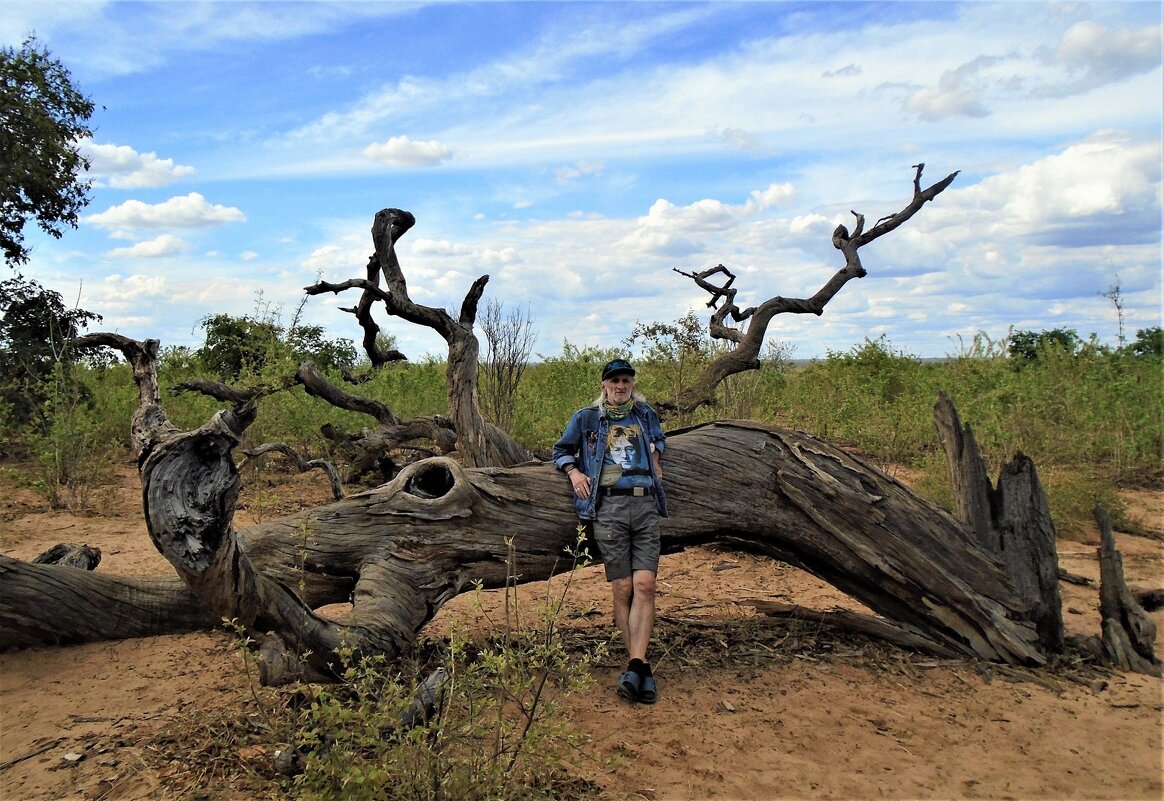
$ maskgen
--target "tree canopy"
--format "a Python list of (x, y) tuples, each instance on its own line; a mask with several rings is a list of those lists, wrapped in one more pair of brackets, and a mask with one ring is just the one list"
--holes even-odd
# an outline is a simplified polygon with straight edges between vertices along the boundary
[[(4, 404), (10, 422), (22, 426), (41, 413), (49, 382), (57, 365), (72, 360), (67, 344), (91, 323), (102, 320), (100, 315), (77, 308), (68, 309), (59, 293), (46, 289), (35, 281), (20, 276), (0, 282), (0, 403)], [(6, 418), (0, 413), (0, 422)]]
[(205, 343), (195, 354), (206, 367), (222, 380), (236, 380), (245, 373), (254, 374), (283, 358), (299, 361), (310, 359), (323, 369), (333, 370), (351, 369), (358, 356), (350, 339), (325, 339), (323, 327), (293, 322), (286, 330), (273, 315), (235, 316), (223, 313), (204, 318), (202, 325), (206, 333)]
[(76, 228), (79, 211), (88, 204), (89, 181), (80, 179), (90, 162), (80, 152), (80, 143), (92, 134), (87, 124), (96, 106), (75, 88), (68, 70), (34, 38), (28, 38), (20, 49), (0, 48), (0, 246), (9, 265), (13, 266), (27, 262), (29, 251), (24, 242), (24, 225), (33, 217), (49, 235), (60, 239), (65, 226)]

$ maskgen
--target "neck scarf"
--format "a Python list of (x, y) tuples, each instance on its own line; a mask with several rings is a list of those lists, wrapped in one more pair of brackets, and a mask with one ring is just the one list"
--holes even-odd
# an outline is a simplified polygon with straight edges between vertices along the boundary
[(626, 417), (630, 412), (634, 405), (634, 398), (621, 405), (610, 405), (607, 401), (603, 400), (603, 407), (606, 415), (609, 419), (616, 420), (620, 420)]

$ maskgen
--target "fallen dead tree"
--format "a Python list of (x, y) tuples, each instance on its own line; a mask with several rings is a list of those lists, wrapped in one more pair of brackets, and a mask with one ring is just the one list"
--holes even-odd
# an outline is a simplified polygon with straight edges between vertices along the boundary
[[(265, 681), (329, 677), (337, 645), (394, 655), (403, 652), (443, 603), (477, 580), (491, 588), (505, 583), (508, 538), (512, 538), (523, 581), (545, 579), (562, 563), (564, 549), (574, 542), (576, 521), (559, 473), (550, 464), (532, 463), (505, 468), (468, 468), (445, 456), (413, 463), (388, 485), (235, 534), (231, 521), (240, 482), (231, 452), (253, 415), (249, 405), (223, 412), (197, 431), (177, 432), (157, 402), (156, 378), (148, 367), (157, 346), (106, 334), (93, 336), (89, 343), (119, 347), (134, 364), (141, 405), (134, 417), (134, 439), (139, 445), (144, 511), (151, 538), (214, 619), (235, 619), (261, 642)], [(932, 642), (937, 650), (1011, 663), (1039, 664), (1045, 659), (1034, 624), (1022, 618), (1023, 607), (1001, 565), (975, 543), (961, 522), (863, 461), (809, 435), (746, 422), (720, 422), (671, 433), (668, 451), (668, 490), (674, 512), (664, 525), (667, 549), (712, 543), (770, 556), (805, 569), (857, 599), (921, 642)], [(34, 640), (32, 623), (5, 593), (0, 593), (0, 615), (5, 643)], [(109, 576), (84, 620), (101, 615), (102, 600), (134, 591)], [(352, 600), (351, 618), (337, 623), (314, 614), (314, 607)], [(42, 624), (53, 617), (54, 593), (45, 592), (37, 605)], [(60, 629), (51, 623), (38, 634), (51, 641)]]
[[(361, 289), (356, 314), (373, 367), (403, 357), (378, 350), (371, 307), (380, 302), (391, 315), (438, 331), (448, 343), (448, 415), (401, 422), (387, 405), (339, 390), (305, 362), (294, 376), (268, 387), (240, 390), (204, 380), (187, 386), (233, 404), (199, 429), (180, 432), (168, 419), (159, 398), (156, 370), (158, 343), (102, 333), (80, 338), (74, 345), (116, 347), (132, 365), (140, 402), (132, 420), (148, 533), (180, 578), (149, 582), (0, 558), (0, 646), (87, 641), (195, 629), (229, 618), (260, 643), (264, 682), (334, 678), (337, 646), (395, 656), (407, 649), (444, 603), (475, 582), (494, 588), (505, 583), (511, 542), (522, 582), (545, 579), (562, 566), (565, 550), (576, 542), (576, 518), (562, 478), (552, 465), (530, 461), (523, 448), (481, 417), (476, 398), (478, 344), (472, 329), (487, 275), (473, 283), (457, 316), (412, 302), (393, 245), (416, 222), (408, 212), (386, 208), (375, 218), (367, 278), (309, 286), (308, 294)], [(776, 558), (815, 574), (881, 615), (851, 625), (919, 648), (1013, 664), (1041, 664), (1064, 646), (1057, 599), (1054, 537), (1032, 464), (1015, 472), (1026, 477), (995, 492), (971, 447), (965, 481), (952, 466), (964, 523), (858, 458), (807, 434), (749, 422), (725, 421), (669, 433), (667, 486), (671, 513), (663, 528), (665, 550), (712, 543)], [(274, 522), (235, 532), (231, 525), (240, 482), (233, 454), (263, 395), (297, 386), (335, 406), (372, 415), (379, 427), (354, 441), (356, 474), (367, 473), (386, 450), (423, 437), (442, 455), (411, 464), (383, 486)], [(736, 308), (732, 274), (722, 266), (690, 276), (713, 296), (712, 336), (736, 343), (685, 392), (659, 407), (687, 411), (707, 402), (725, 376), (758, 367), (756, 355), (772, 316), (781, 313), (819, 313), (847, 282), (866, 275), (857, 248), (899, 227), (948, 186), (957, 173), (923, 190), (917, 164), (911, 203), (865, 230), (861, 214), (852, 233), (839, 225), (832, 239), (846, 263), (811, 299), (773, 298), (751, 309)], [(320, 606), (352, 602), (351, 615), (337, 622), (314, 613)], [(956, 415), (938, 428), (960, 431)], [(335, 496), (343, 494), (335, 472), (329, 471)], [(728, 276), (722, 287), (708, 281), (716, 273)], [(1023, 552), (1006, 543), (1031, 542)], [(728, 317), (748, 328), (732, 329)]]

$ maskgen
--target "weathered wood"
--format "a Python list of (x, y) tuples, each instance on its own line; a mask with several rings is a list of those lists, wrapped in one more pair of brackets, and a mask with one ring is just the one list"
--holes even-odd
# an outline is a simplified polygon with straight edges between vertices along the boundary
[(970, 426), (962, 424), (955, 406), (945, 392), (941, 392), (934, 408), (935, 422), (940, 443), (946, 456), (949, 476), (955, 499), (955, 510), (958, 518), (968, 523), (977, 542), (989, 552), (994, 553), (1000, 549), (994, 524), (993, 492), (986, 468)]
[(1065, 645), (1061, 595), (1059, 589), (1056, 535), (1049, 508), (1033, 460), (1019, 453), (1001, 472), (995, 496), (997, 513), (996, 526), (999, 533), (1000, 552), (1020, 597), (1029, 601), (1027, 618), (1037, 625), (1041, 647), (1048, 653), (1062, 653)]
[(248, 460), (258, 458), (268, 453), (276, 452), (286, 457), (295, 467), (301, 473), (317, 469), (321, 470), (327, 474), (331, 485), (333, 497), (338, 500), (343, 498), (345, 494), (338, 471), (330, 461), (321, 459), (304, 460), (288, 443), (265, 443), (259, 446), (245, 450), (244, 454), (246, 458), (240, 466), (244, 466)]
[[(770, 555), (814, 573), (893, 621), (921, 633), (952, 652), (1017, 663), (1042, 662), (1032, 625), (1014, 621), (1021, 607), (1001, 567), (959, 533), (958, 521), (870, 466), (811, 436), (755, 424), (720, 422), (673, 434), (668, 444), (668, 493), (673, 513), (663, 524), (665, 547), (671, 550), (708, 541)], [(354, 599), (352, 617), (342, 623), (314, 619), (309, 626), (318, 651), (339, 640), (393, 654), (407, 646), (442, 604), (477, 580), (487, 587), (504, 586), (508, 538), (512, 536), (523, 581), (545, 579), (563, 565), (565, 548), (574, 542), (576, 522), (561, 476), (550, 464), (470, 469), (440, 457), (411, 465), (386, 486), (241, 532), (237, 549), (227, 543), (229, 570), (216, 570), (218, 582), (247, 571), (239, 567), (241, 553), (282, 586), (301, 586), (308, 607)], [(287, 599), (271, 599), (265, 589), (249, 596), (248, 604), (260, 599), (276, 608), (265, 613), (271, 619), (285, 616)], [(232, 612), (209, 578), (197, 582), (226, 615)], [(308, 618), (301, 618), (296, 636), (303, 632)]]
[(1141, 588), (1131, 588), (1130, 591), (1133, 597), (1140, 605), (1144, 610), (1149, 612), (1164, 607), (1164, 588), (1153, 588), (1149, 589)]
[(1098, 505), (1095, 510), (1095, 517), (1099, 526), (1101, 543), (1098, 552), (1100, 567), (1100, 593), (1101, 637), (1105, 654), (1111, 662), (1125, 669), (1158, 677), (1162, 676), (1161, 663), (1155, 653), (1156, 625), (1129, 591), (1125, 580), (1121, 554), (1117, 549), (1110, 519), (1106, 511)]
[[(948, 187), (959, 173), (955, 172), (923, 190), (919, 182), (925, 164), (916, 164), (914, 168), (913, 194), (909, 203), (899, 211), (881, 219), (868, 231), (864, 230), (865, 216), (852, 211), (857, 223), (851, 234), (842, 224), (832, 233), (832, 244), (844, 256), (845, 264), (810, 298), (771, 297), (756, 306), (741, 310), (735, 303), (737, 289), (732, 287), (735, 277), (723, 264), (698, 273), (677, 272), (693, 279), (698, 286), (711, 294), (710, 308), (720, 304), (708, 322), (711, 337), (733, 343), (731, 347), (712, 360), (689, 386), (683, 388), (672, 398), (653, 401), (653, 405), (661, 411), (691, 411), (701, 406), (715, 404), (717, 388), (730, 375), (761, 368), (760, 356), (770, 322), (776, 315), (788, 313), (821, 315), (827, 305), (849, 281), (865, 277), (867, 272), (860, 259), (859, 249), (904, 224)], [(719, 273), (728, 277), (720, 287), (707, 280)], [(736, 323), (748, 322), (746, 328), (740, 329), (729, 324), (728, 317)]]
[(759, 613), (767, 617), (801, 620), (833, 626), (842, 630), (885, 641), (904, 648), (928, 652), (945, 657), (954, 657), (955, 653), (924, 634), (888, 620), (841, 609), (824, 611), (798, 605), (762, 599), (754, 599), (740, 602), (753, 607)]
[[(154, 541), (218, 617), (237, 617), (259, 635), (277, 629), (288, 638), (265, 655), (277, 664), (271, 676), (301, 663), (293, 656), (308, 643), (319, 654), (339, 641), (392, 654), (409, 645), (442, 604), (478, 580), (488, 587), (504, 586), (510, 536), (523, 582), (544, 579), (567, 564), (564, 550), (575, 542), (576, 517), (561, 474), (548, 464), (469, 469), (443, 457), (412, 464), (386, 486), (231, 535), (228, 516), (235, 486), (225, 430), (209, 426), (197, 435), (183, 435), (153, 454), (143, 467), (148, 522)], [(1042, 663), (1034, 626), (1015, 619), (1022, 607), (1003, 569), (964, 536), (956, 519), (866, 463), (808, 435), (751, 423), (721, 422), (677, 432), (669, 437), (667, 483), (672, 514), (662, 525), (668, 551), (706, 542), (768, 555), (807, 570), (844, 591), (887, 619), (919, 632), (955, 653), (1015, 663)], [(351, 616), (339, 624), (314, 616), (309, 609), (354, 600)], [(287, 588), (301, 588), (302, 605)], [(101, 616), (100, 604), (91, 604), (88, 612)]]
[(61, 565), (91, 571), (97, 567), (101, 559), (101, 549), (94, 547), (60, 542), (31, 560), (33, 564)]
[(997, 487), (991, 484), (971, 428), (961, 424), (956, 407), (943, 391), (934, 407), (936, 428), (946, 456), (959, 518), (967, 523), (974, 542), (1004, 565), (1022, 603), (1021, 617), (1036, 624), (1041, 648), (1045, 653), (1061, 653), (1065, 646), (1055, 529), (1033, 461), (1020, 453), (1001, 472)]
[(183, 633), (211, 629), (220, 622), (177, 576), (150, 578), (121, 577), (69, 567), (22, 562), (0, 554), (0, 649), (41, 645), (59, 645)]
[[(371, 302), (382, 301), (388, 313), (414, 324), (430, 328), (446, 341), (448, 348), (446, 377), (448, 413), (456, 439), (456, 449), (463, 461), (471, 466), (510, 465), (528, 460), (530, 456), (517, 442), (482, 416), (477, 399), (479, 343), (473, 331), (479, 302), (489, 279), (488, 275), (481, 276), (473, 283), (463, 299), (456, 318), (443, 309), (421, 305), (412, 300), (394, 245), (415, 223), (415, 217), (407, 211), (390, 208), (376, 213), (372, 228), (372, 236), (375, 252), (368, 265), (368, 277), (336, 283), (321, 281), (304, 289), (308, 294), (337, 293), (357, 288), (363, 291), (357, 313), (365, 332), (365, 346), (371, 331), (369, 310)], [(381, 289), (379, 282), (381, 275), (385, 286)], [(305, 384), (310, 392), (317, 393)]]

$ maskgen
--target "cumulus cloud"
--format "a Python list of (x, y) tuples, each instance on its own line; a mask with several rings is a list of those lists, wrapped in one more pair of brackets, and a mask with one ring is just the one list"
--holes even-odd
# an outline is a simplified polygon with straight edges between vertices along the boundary
[[(103, 281), (88, 287), (89, 297), (86, 302), (102, 310), (102, 314), (115, 314), (129, 310), (140, 311), (145, 308), (151, 308), (156, 299), (169, 299), (172, 292), (163, 276), (136, 274), (127, 276), (112, 274), (105, 277)], [(107, 315), (106, 324), (114, 324)]]
[(369, 144), (362, 152), (365, 158), (374, 161), (386, 163), (394, 166), (411, 167), (429, 167), (436, 166), (452, 157), (453, 153), (450, 148), (436, 140), (414, 141), (403, 135), (390, 138), (386, 142)]
[(364, 231), (353, 231), (340, 233), (335, 240), (314, 249), (302, 262), (302, 266), (314, 273), (325, 274), (337, 272), (347, 273), (366, 263), (373, 249), (368, 234)]
[(185, 196), (176, 197), (159, 204), (149, 204), (136, 200), (130, 200), (97, 214), (84, 216), (84, 222), (112, 231), (166, 228), (193, 229), (214, 227), (229, 223), (246, 221), (246, 216), (237, 208), (211, 204), (199, 193), (191, 193)]
[(514, 246), (469, 245), (443, 240), (421, 238), (413, 241), (409, 249), (409, 254), (417, 258), (442, 260), (446, 263), (462, 264), (468, 268), (478, 267), (483, 268), (502, 267), (520, 262), (519, 250)]
[(194, 167), (175, 164), (172, 159), (160, 159), (155, 152), (139, 153), (129, 146), (98, 144), (88, 140), (81, 145), (81, 152), (91, 162), (87, 174), (94, 179), (95, 186), (107, 186), (120, 189), (127, 189), (163, 186), (195, 173)]
[(1161, 141), (1137, 141), (1113, 131), (1065, 147), (1061, 152), (989, 178), (963, 193), (981, 212), (988, 209), (994, 216), (996, 230), (1012, 230), (1037, 243), (1076, 247), (1100, 242), (1139, 243), (1158, 241), (1160, 233)]
[(1058, 97), (1076, 94), (1158, 68), (1161, 63), (1161, 25), (1110, 30), (1095, 21), (1082, 21), (1071, 26), (1064, 34), (1050, 61), (1066, 69), (1072, 77), (1059, 83), (1041, 85), (1032, 93), (1036, 96)]
[(621, 234), (617, 248), (643, 256), (658, 258), (688, 258), (697, 256), (715, 243), (742, 235), (741, 228), (747, 223), (761, 217), (767, 210), (789, 205), (796, 195), (795, 185), (785, 182), (750, 192), (747, 200), (739, 204), (730, 204), (717, 199), (705, 198), (684, 206), (677, 205), (663, 198), (657, 199), (649, 208), (646, 214), (637, 218), (632, 229)]
[(140, 242), (128, 247), (112, 249), (107, 255), (112, 258), (158, 258), (176, 255), (187, 251), (189, 248), (186, 242), (170, 234), (164, 234), (151, 240)]
[(762, 190), (755, 190), (750, 193), (749, 201), (742, 207), (747, 211), (752, 211), (784, 206), (791, 204), (796, 199), (796, 190), (793, 184), (786, 182), (778, 184), (772, 184)]
[(988, 82), (982, 74), (983, 70), (997, 63), (997, 58), (982, 56), (943, 73), (935, 87), (922, 88), (911, 95), (905, 102), (906, 109), (918, 114), (923, 120), (934, 121), (953, 116), (984, 117), (990, 113), (983, 101), (984, 93)]

